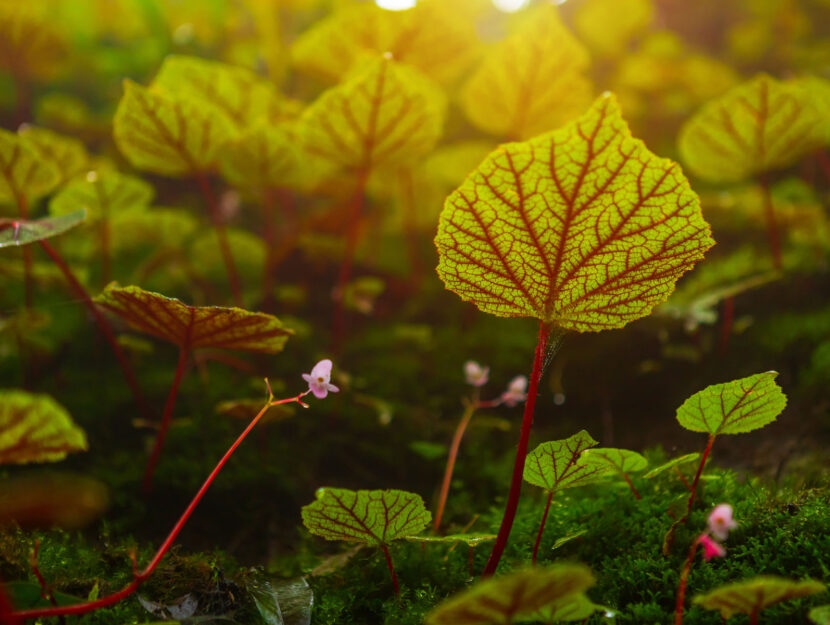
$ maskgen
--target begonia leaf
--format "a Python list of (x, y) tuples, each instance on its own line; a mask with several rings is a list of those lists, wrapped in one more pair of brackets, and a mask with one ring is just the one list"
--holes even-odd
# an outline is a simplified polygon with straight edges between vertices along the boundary
[[(262, 272), (266, 255), (265, 245), (262, 238), (244, 230), (234, 228), (227, 230), (227, 240), (237, 268), (242, 274), (250, 277), (257, 282)], [(224, 283), (228, 280), (227, 272), (223, 263), (220, 246), (215, 233), (211, 231), (205, 231), (193, 240), (188, 251), (188, 258), (199, 274)]]
[(183, 210), (156, 208), (147, 210), (139, 207), (116, 213), (111, 219), (111, 246), (114, 253), (136, 249), (151, 243), (155, 247), (172, 247), (181, 248), (186, 240), (196, 231), (199, 225), (198, 220), (191, 214)]
[(298, 130), (303, 147), (309, 152), (346, 169), (367, 171), (379, 165), (392, 166), (411, 164), (431, 150), (441, 134), (445, 109), (444, 95), (427, 79), (411, 68), (397, 63), (387, 56), (382, 56), (367, 63), (341, 84), (325, 92), (305, 110), (300, 119)]
[(29, 125), (22, 125), (18, 134), (40, 155), (41, 159), (54, 165), (60, 174), (60, 185), (65, 184), (88, 169), (90, 161), (90, 157), (83, 143), (77, 139), (57, 133), (48, 129)]
[(678, 408), (677, 419), (681, 426), (692, 431), (709, 433), (713, 435), (745, 433), (763, 427), (776, 419), (786, 406), (787, 399), (781, 389), (775, 382), (778, 372), (770, 371), (721, 384), (712, 385), (692, 395)]
[(680, 152), (684, 162), (695, 175), (712, 182), (737, 182), (768, 171), (788, 166), (809, 152), (819, 148), (822, 142), (816, 129), (821, 123), (820, 115), (811, 100), (808, 90), (799, 82), (781, 82), (762, 74), (729, 90), (726, 94), (707, 103), (682, 127), (678, 141)]
[(589, 64), (588, 53), (563, 24), (554, 5), (547, 3), (526, 15), (519, 28), (492, 49), (465, 84), (461, 93), (461, 105), (469, 119), (484, 131), (514, 140), (526, 139), (540, 133), (553, 130), (583, 113), (589, 106), (593, 96), (591, 83), (585, 74)]
[(631, 40), (645, 29), (653, 19), (654, 9), (652, 0), (589, 0), (579, 5), (574, 15), (574, 26), (580, 38), (594, 52), (601, 56), (613, 58), (622, 56)]
[(442, 536), (417, 536), (407, 537), (407, 541), (425, 543), (437, 543), (452, 544), (460, 542), (464, 543), (470, 547), (474, 547), (480, 544), (493, 541), (497, 538), (495, 534), (468, 533), (470, 534), (453, 534)]
[(530, 620), (541, 610), (557, 601), (584, 591), (594, 584), (594, 578), (589, 568), (580, 564), (563, 564), (547, 567), (535, 567), (516, 570), (506, 575), (485, 580), (441, 603), (426, 616), (425, 625), (509, 625), (513, 623)]
[(1, 390), (0, 395), (0, 464), (22, 464), (34, 462), (52, 462), (64, 459), (68, 453), (84, 451), (88, 448), (85, 434), (72, 420), (67, 411), (49, 396), (34, 394), (17, 390)]
[(584, 429), (576, 434), (566, 439), (542, 443), (528, 454), (523, 476), (525, 480), (550, 492), (555, 492), (567, 488), (582, 486), (599, 480), (612, 471), (609, 466), (588, 463), (582, 456), (583, 451), (598, 444)]
[(61, 174), (53, 164), (42, 159), (38, 151), (20, 135), (0, 128), (0, 203), (16, 203), (34, 200), (52, 191), (60, 182)]
[(82, 529), (100, 517), (106, 510), (110, 502), (108, 487), (98, 480), (90, 477), (72, 474), (45, 472), (36, 472), (5, 478), (0, 483), (0, 528), (15, 524), (24, 528), (60, 528), (66, 530)]
[(775, 576), (760, 576), (722, 586), (705, 594), (695, 596), (693, 602), (707, 609), (718, 610), (724, 619), (729, 619), (735, 614), (756, 615), (768, 607), (780, 602), (804, 597), (826, 591), (827, 587), (821, 582), (809, 579), (797, 581)]
[(631, 450), (615, 448), (596, 448), (588, 449), (582, 454), (582, 459), (590, 464), (597, 464), (610, 467), (621, 473), (639, 472), (645, 469), (649, 462), (640, 454)]
[(0, 9), (0, 68), (23, 78), (45, 78), (54, 73), (66, 56), (66, 42), (47, 12), (43, 10), (46, 6), (39, 3), (15, 2), (2, 2)]
[(83, 222), (86, 217), (86, 212), (82, 209), (71, 213), (55, 217), (49, 217), (37, 220), (14, 220), (0, 217), (0, 248), (26, 245), (61, 234)]
[(431, 516), (419, 495), (401, 490), (352, 490), (333, 488), (321, 488), (316, 491), (316, 500), (302, 508), (303, 525), (312, 533), (328, 540), (337, 540), (383, 546), (394, 540), (414, 536), (428, 526)]
[(809, 620), (817, 625), (830, 625), (830, 604), (826, 605), (818, 606), (810, 610), (808, 614)]
[(91, 172), (84, 179), (73, 182), (65, 187), (50, 200), (49, 207), (51, 215), (63, 215), (84, 208), (90, 220), (107, 219), (119, 212), (147, 206), (152, 200), (154, 193), (153, 187), (139, 178), (113, 171)]
[(287, 339), (293, 332), (272, 315), (247, 311), (242, 309), (210, 306), (189, 306), (179, 300), (141, 289), (135, 286), (121, 287), (113, 283), (94, 299), (97, 303), (123, 319), (133, 328), (173, 343), (183, 349), (196, 349), (208, 347), (270, 353), (276, 353), (282, 350)]
[(233, 129), (226, 116), (213, 106), (193, 98), (177, 98), (160, 91), (143, 87), (129, 80), (124, 81), (125, 92), (117, 108), (114, 120), (114, 136), (117, 146), (130, 163), (138, 169), (167, 176), (186, 176), (211, 169), (218, 157), (219, 150), (231, 137)]
[(632, 138), (613, 95), (601, 96), (584, 116), (563, 128), (526, 142), (507, 144), (495, 150), (446, 200), (435, 242), (441, 255), (437, 271), (448, 288), (486, 312), (500, 316), (530, 316), (567, 330), (594, 331), (619, 327), (647, 314), (673, 291), (676, 279), (695, 264), (713, 244), (697, 198), (676, 163), (650, 154), (642, 142)]
[(588, 596), (583, 593), (575, 593), (555, 602), (541, 611), (538, 620), (548, 623), (554, 623), (576, 621), (585, 621), (594, 613), (600, 611), (610, 615), (614, 613), (606, 607), (596, 604), (590, 600)]
[(699, 459), (701, 453), (696, 452), (687, 454), (672, 459), (652, 469), (643, 476), (644, 478), (649, 479), (653, 478), (671, 469), (695, 462)]

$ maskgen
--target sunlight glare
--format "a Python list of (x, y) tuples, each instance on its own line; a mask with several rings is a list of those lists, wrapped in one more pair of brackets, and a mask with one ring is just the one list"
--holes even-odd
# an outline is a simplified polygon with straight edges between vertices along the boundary
[(395, 11), (400, 11), (413, 8), (416, 4), (418, 0), (375, 0), (376, 5), (380, 8)]
[(525, 7), (529, 4), (529, 0), (492, 0), (496, 8), (501, 11), (509, 13), (517, 12)]

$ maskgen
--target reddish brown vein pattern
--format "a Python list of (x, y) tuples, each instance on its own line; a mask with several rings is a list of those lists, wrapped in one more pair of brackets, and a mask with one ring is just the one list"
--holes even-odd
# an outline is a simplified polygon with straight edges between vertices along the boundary
[(50, 163), (41, 158), (35, 149), (21, 136), (0, 128), (0, 202), (10, 201), (25, 206), (26, 202), (34, 199), (49, 192), (60, 182), (61, 176), (59, 171)]
[(724, 619), (728, 619), (737, 613), (750, 615), (759, 613), (768, 607), (780, 602), (824, 592), (827, 588), (823, 583), (809, 579), (799, 581), (773, 576), (760, 576), (719, 587), (704, 595), (700, 595), (694, 598), (694, 603), (712, 610), (719, 610)]
[(580, 486), (596, 480), (606, 475), (613, 469), (609, 466), (586, 462), (581, 456), (583, 451), (598, 444), (584, 429), (567, 439), (545, 442), (528, 454), (523, 476), (525, 480), (550, 492), (555, 492), (562, 489)]
[(391, 541), (412, 536), (420, 532), (429, 524), (431, 517), (419, 495), (401, 490), (353, 490), (330, 488), (322, 488), (317, 491), (316, 500), (302, 509), (303, 523), (309, 531), (328, 540), (337, 540), (378, 545), (386, 545)]
[(677, 419), (682, 426), (692, 431), (709, 433), (713, 435), (745, 433), (760, 428), (774, 421), (786, 406), (787, 400), (781, 389), (775, 382), (777, 372), (769, 371), (722, 384), (712, 385), (693, 395), (684, 402), (677, 411)]
[(446, 201), (435, 242), (440, 254), (438, 273), (449, 288), (484, 311), (501, 316), (531, 316), (569, 330), (594, 331), (618, 327), (645, 315), (671, 293), (679, 276), (693, 266), (713, 243), (708, 225), (702, 218), (698, 199), (675, 162), (652, 155), (641, 141), (632, 138), (614, 97), (608, 94), (598, 99), (584, 116), (563, 128), (527, 142), (507, 144), (494, 151)]
[(275, 317), (267, 314), (251, 312), (242, 309), (206, 306), (196, 307), (187, 305), (179, 300), (144, 290), (134, 286), (122, 287), (112, 284), (95, 299), (97, 303), (126, 321), (131, 327), (168, 341), (184, 349), (196, 349), (208, 347), (272, 353), (281, 351), (287, 339), (293, 332), (287, 328)]

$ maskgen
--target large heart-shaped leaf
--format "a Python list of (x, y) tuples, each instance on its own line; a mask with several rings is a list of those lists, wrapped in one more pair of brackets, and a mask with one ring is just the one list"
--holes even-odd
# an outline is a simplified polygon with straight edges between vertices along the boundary
[(60, 182), (61, 174), (53, 164), (44, 160), (31, 144), (18, 134), (0, 129), (0, 203), (24, 203), (35, 199), (48, 193)]
[(736, 182), (770, 170), (788, 166), (807, 153), (819, 147), (822, 142), (816, 130), (821, 124), (821, 118), (810, 97), (808, 90), (800, 82), (780, 82), (766, 75), (761, 75), (735, 87), (722, 96), (708, 103), (685, 124), (679, 136), (679, 147), (683, 160), (696, 175), (713, 182)]
[(677, 411), (677, 420), (684, 428), (697, 432), (704, 432), (713, 435), (745, 433), (763, 427), (776, 419), (786, 406), (787, 398), (775, 381), (778, 372), (769, 371), (722, 384), (711, 385), (688, 398)]
[(599, 480), (613, 470), (607, 465), (587, 462), (582, 456), (583, 451), (598, 444), (584, 429), (576, 434), (566, 439), (542, 443), (528, 454), (523, 476), (525, 480), (552, 493), (567, 488), (582, 486)]
[(72, 420), (67, 411), (50, 397), (46, 395), (38, 395), (16, 390), (2, 390), (0, 394), (0, 464), (19, 464), (35, 462), (52, 462), (64, 459), (68, 453), (87, 450), (86, 435)]
[(429, 525), (431, 517), (419, 495), (401, 490), (352, 490), (332, 488), (320, 488), (316, 494), (316, 501), (302, 508), (303, 523), (310, 532), (329, 540), (337, 540), (382, 546), (396, 539), (401, 539), (416, 535)]
[(84, 209), (56, 217), (50, 217), (37, 220), (16, 220), (4, 218), (0, 218), (0, 248), (15, 246), (22, 246), (59, 235), (83, 222), (87, 216)]
[(114, 120), (114, 136), (117, 146), (131, 164), (141, 170), (169, 176), (186, 176), (210, 169), (216, 160), (220, 149), (232, 135), (232, 127), (226, 116), (213, 106), (192, 98), (176, 98), (155, 89), (148, 89), (126, 79), (124, 85), (125, 92), (117, 108)]
[(482, 310), (500, 316), (531, 316), (567, 330), (594, 331), (620, 327), (649, 313), (654, 306), (668, 297), (680, 275), (691, 268), (713, 244), (697, 198), (676, 163), (651, 154), (641, 141), (632, 138), (613, 95), (600, 97), (584, 116), (561, 129), (526, 142), (507, 144), (495, 150), (446, 201), (435, 242), (441, 255), (437, 271), (447, 287)]
[(284, 326), (276, 317), (262, 313), (250, 312), (242, 309), (208, 306), (195, 307), (187, 305), (179, 300), (141, 289), (135, 286), (121, 287), (113, 283), (94, 299), (100, 305), (125, 320), (131, 327), (168, 341), (184, 349), (196, 349), (209, 347), (269, 353), (276, 353), (282, 350), (287, 339), (293, 332)]
[(153, 187), (139, 178), (114, 171), (103, 171), (99, 172), (90, 172), (85, 179), (76, 181), (66, 186), (50, 200), (49, 207), (51, 215), (63, 215), (84, 208), (91, 222), (108, 218), (119, 212), (148, 206), (154, 195)]
[(722, 617), (727, 620), (735, 614), (756, 615), (768, 607), (780, 602), (808, 596), (826, 591), (827, 587), (819, 581), (811, 580), (796, 581), (774, 576), (759, 576), (750, 579), (722, 586), (703, 595), (694, 596), (694, 603), (711, 610), (719, 610)]
[(40, 155), (41, 159), (54, 165), (60, 174), (59, 184), (65, 184), (72, 179), (87, 170), (90, 158), (83, 143), (75, 138), (69, 137), (44, 128), (24, 124), (19, 131), (20, 136)]
[(471, 588), (443, 602), (427, 615), (425, 625), (508, 625), (525, 620), (531, 620), (534, 614), (555, 602), (584, 591), (594, 584), (594, 578), (589, 568), (580, 564), (564, 564), (548, 567), (537, 567), (521, 569), (500, 577), (488, 579), (478, 583)]
[(338, 166), (353, 170), (368, 171), (378, 165), (391, 166), (413, 163), (430, 151), (440, 137), (444, 116), (445, 104), (443, 96), (434, 85), (412, 68), (397, 64), (387, 55), (370, 61), (346, 81), (322, 94), (302, 115), (299, 125), (300, 138), (306, 150), (330, 161)]
[(609, 467), (621, 473), (625, 473), (638, 472), (643, 470), (648, 466), (648, 461), (640, 454), (631, 450), (615, 448), (593, 448), (585, 450), (582, 455), (582, 459), (589, 464), (596, 464)]
[(587, 52), (562, 23), (557, 8), (549, 2), (526, 15), (519, 28), (492, 50), (465, 84), (461, 94), (461, 104), (466, 114), (472, 122), (485, 131), (515, 140), (528, 138), (540, 133), (553, 130), (580, 115), (590, 104), (593, 95), (591, 84), (585, 74), (589, 62)]

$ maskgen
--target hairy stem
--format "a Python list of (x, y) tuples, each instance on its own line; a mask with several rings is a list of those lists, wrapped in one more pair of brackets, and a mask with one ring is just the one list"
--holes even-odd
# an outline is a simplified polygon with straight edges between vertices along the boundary
[(538, 338), (521, 429), (511, 484), (505, 511), (494, 546), (482, 575), (486, 577), (492, 576), (496, 570), (507, 543), (512, 526), (517, 510), (523, 478), (523, 474), (533, 420), (536, 399), (540, 380), (544, 364), (544, 355), (550, 332), (550, 328), (540, 321)]
[(544, 529), (550, 508), (554, 493), (552, 490), (548, 494), (547, 500), (542, 518), (540, 524), (533, 550), (532, 557), (532, 563), (535, 565), (537, 561), (538, 552), (543, 534)]
[(693, 541), (680, 576), (676, 597), (675, 618), (675, 625), (682, 625), (686, 590), (688, 577), (690, 572), (699, 543), (699, 537)]
[(478, 402), (474, 400), (468, 403), (464, 413), (456, 428), (451, 444), (448, 457), (433, 526), (433, 530), (437, 533), (440, 527), (451, 483), (452, 477), (457, 456), (461, 441), (467, 427), (478, 406)]
[(392, 580), (396, 596), (399, 598), (400, 596), (400, 589), (398, 580), (397, 576), (391, 557), (389, 550), (387, 545), (383, 544), (382, 543), (381, 548), (384, 554), (386, 561)]
[(626, 472), (622, 472), (622, 475), (630, 489), (633, 494), (637, 500), (641, 500), (642, 498), (641, 494), (637, 490), (633, 484), (629, 476)]
[(767, 235), (774, 268), (779, 271), (782, 267), (782, 254), (780, 233), (776, 218), (774, 207), (770, 190), (769, 179), (765, 176), (761, 176), (760, 180), (763, 198), (764, 212), (767, 228)]
[(227, 235), (220, 209), (211, 187), (209, 177), (203, 172), (199, 172), (196, 176), (201, 193), (209, 211), (225, 266), (235, 305), (242, 306), (242, 294), (241, 283)]

